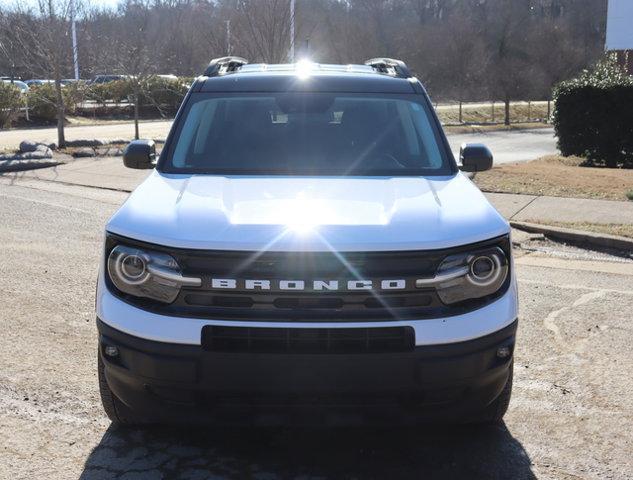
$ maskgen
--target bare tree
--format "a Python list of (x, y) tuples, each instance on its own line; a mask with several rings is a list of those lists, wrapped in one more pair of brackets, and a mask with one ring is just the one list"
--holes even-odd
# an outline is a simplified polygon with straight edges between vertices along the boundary
[[(352, 63), (376, 56), (403, 58), (436, 99), (481, 100), (491, 96), (504, 100), (508, 110), (510, 100), (547, 96), (552, 84), (594, 63), (603, 53), (605, 0), (296, 0), (296, 47), (321, 62)], [(290, 39), (290, 0), (126, 0), (113, 9), (96, 3), (78, 13), (79, 56), (83, 75), (118, 73), (141, 77), (160, 72), (191, 76), (199, 74), (211, 58), (227, 54), (227, 20), (231, 25), (231, 53), (247, 57), (252, 62), (282, 63), (288, 59)], [(28, 2), (9, 8), (0, 8), (0, 40), (9, 54), (0, 54), (0, 74), (54, 78), (56, 64), (64, 77), (72, 72), (70, 40), (68, 34), (68, 0), (39, 0), (35, 8), (27, 9)]]
[(32, 9), (25, 7), (23, 3), (16, 3), (12, 8), (12, 14), (6, 17), (0, 28), (4, 37), (10, 38), (13, 42), (23, 46), (20, 57), (21, 64), (31, 72), (44, 78), (50, 78), (54, 79), (55, 97), (54, 101), (57, 114), (57, 133), (59, 146), (65, 146), (64, 126), (66, 106), (64, 100), (61, 81), (67, 70), (72, 51), (68, 34), (70, 27), (71, 4), (72, 0), (39, 0), (36, 7)]
[(155, 58), (152, 52), (156, 50), (160, 51), (168, 40), (158, 26), (157, 17), (152, 14), (152, 0), (128, 0), (120, 7), (124, 13), (124, 21), (118, 24), (119, 34), (115, 40), (116, 52), (115, 60), (116, 70), (127, 77), (124, 81), (128, 85), (130, 93), (130, 99), (133, 103), (134, 131), (134, 138), (139, 139), (139, 133), (140, 102), (142, 98), (147, 97), (145, 88), (149, 78), (157, 73)]
[(267, 63), (278, 63), (286, 61), (288, 57), (290, 41), (290, 0), (239, 0), (232, 3), (234, 13), (232, 17), (235, 32), (239, 32), (235, 39), (236, 51), (246, 55), (251, 61), (259, 61)]
[(488, 84), (493, 97), (500, 96), (504, 103), (505, 109), (505, 124), (510, 125), (510, 101), (519, 99), (528, 92), (532, 85), (528, 72), (530, 67), (530, 58), (527, 48), (530, 17), (530, 11), (529, 4), (515, 0), (495, 0), (495, 19), (491, 22), (488, 30), (489, 56)]
[(479, 26), (463, 15), (458, 14), (451, 17), (447, 20), (447, 26), (453, 34), (449, 37), (442, 40), (436, 39), (437, 47), (435, 54), (437, 58), (436, 77), (441, 76), (442, 85), (446, 95), (459, 102), (459, 122), (463, 122), (462, 109), (462, 102), (476, 97), (478, 93), (485, 95), (482, 91), (482, 85), (489, 67), (489, 60), (486, 50), (485, 38), (482, 32), (478, 31)]

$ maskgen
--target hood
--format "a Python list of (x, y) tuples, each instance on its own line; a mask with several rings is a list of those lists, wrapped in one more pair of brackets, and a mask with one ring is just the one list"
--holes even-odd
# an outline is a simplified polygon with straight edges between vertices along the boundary
[(185, 175), (168, 175), (154, 171), (131, 195), (107, 225), (107, 231), (147, 242), (173, 247), (220, 250), (323, 251), (373, 251), (437, 249), (477, 242), (509, 233), (509, 226), (472, 182), (461, 174), (445, 177), (288, 177)]

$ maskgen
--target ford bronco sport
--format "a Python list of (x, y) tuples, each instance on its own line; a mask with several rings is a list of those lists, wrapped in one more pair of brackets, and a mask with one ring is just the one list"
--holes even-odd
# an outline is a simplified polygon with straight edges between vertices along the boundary
[(490, 169), (493, 156), (483, 144), (463, 144), (458, 166), (423, 86), (400, 60), (374, 59), (362, 65), (329, 65), (304, 62), (290, 65), (249, 64), (238, 56), (212, 60), (204, 75), (195, 80), (185, 98), (158, 159), (152, 141), (134, 141), (127, 148), (123, 159), (127, 167), (154, 169), (108, 222), (98, 283), (96, 310), (99, 339), (98, 372), (103, 407), (111, 420), (125, 425), (160, 421), (273, 424), (297, 421), (327, 425), (338, 423), (455, 422), (495, 422), (502, 418), (510, 400), (517, 315), (517, 288), (512, 262), (509, 226), (464, 173)]

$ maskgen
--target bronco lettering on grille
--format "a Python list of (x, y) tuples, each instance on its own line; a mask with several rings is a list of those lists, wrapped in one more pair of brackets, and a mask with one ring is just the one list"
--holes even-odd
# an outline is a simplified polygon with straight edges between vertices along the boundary
[(347, 280), (313, 280), (309, 281), (299, 280), (237, 279), (225, 278), (211, 278), (211, 288), (216, 289), (270, 290), (297, 291), (311, 291), (316, 292), (339, 291), (345, 290), (350, 291), (357, 291), (377, 289), (380, 290), (405, 290), (407, 282), (403, 279), (394, 279), (372, 280), (361, 279)]

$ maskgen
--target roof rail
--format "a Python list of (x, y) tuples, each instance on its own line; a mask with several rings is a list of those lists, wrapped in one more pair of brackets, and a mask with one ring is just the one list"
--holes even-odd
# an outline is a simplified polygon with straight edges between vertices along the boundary
[(204, 73), (205, 76), (212, 77), (226, 74), (227, 73), (234, 72), (242, 66), (248, 64), (248, 60), (241, 57), (233, 56), (228, 56), (212, 59), (209, 64)]
[(373, 67), (377, 72), (402, 78), (409, 78), (412, 76), (410, 70), (404, 62), (400, 60), (388, 58), (373, 58), (364, 62), (365, 65)]

